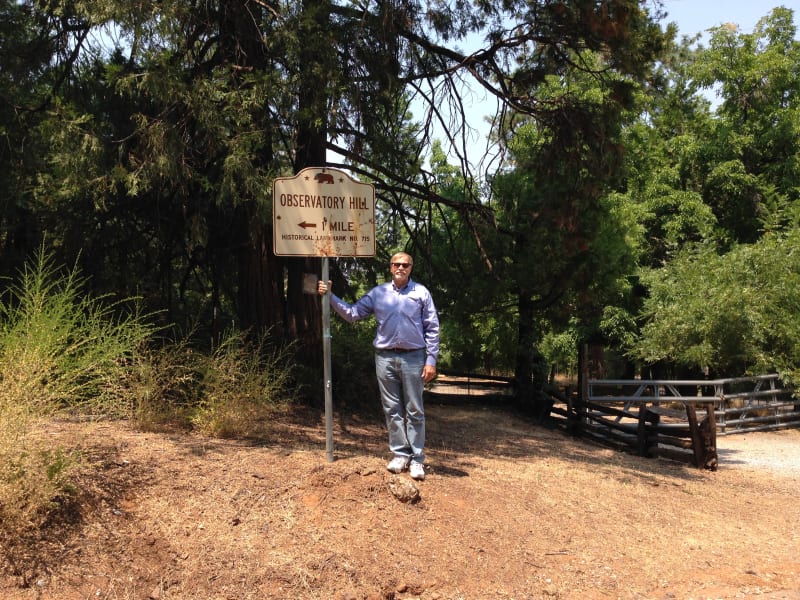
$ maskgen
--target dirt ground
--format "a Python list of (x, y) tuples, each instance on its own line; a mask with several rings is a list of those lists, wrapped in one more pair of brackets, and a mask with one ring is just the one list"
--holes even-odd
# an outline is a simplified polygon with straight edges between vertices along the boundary
[(605, 599), (800, 599), (800, 430), (720, 437), (720, 469), (711, 473), (665, 459), (645, 459), (590, 444), (534, 424), (505, 409), (474, 404), (458, 406), (428, 404), (428, 477), (417, 484), (420, 500), (406, 504), (391, 494), (385, 431), (379, 415), (336, 414), (334, 462), (326, 461), (324, 415), (319, 412), (274, 419), (269, 440), (253, 442), (207, 439), (192, 435), (136, 432), (125, 423), (53, 423), (47, 433), (55, 444), (78, 443), (95, 470), (81, 481), (85, 494), (70, 524), (53, 533), (15, 566), (1, 563), (0, 597), (10, 600), (147, 599), (155, 600), (292, 599), (376, 600)]

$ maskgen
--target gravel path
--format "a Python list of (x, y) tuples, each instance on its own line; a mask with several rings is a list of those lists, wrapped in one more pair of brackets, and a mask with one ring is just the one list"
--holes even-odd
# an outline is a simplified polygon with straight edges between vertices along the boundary
[(800, 429), (789, 429), (781, 431), (767, 431), (721, 435), (717, 437), (717, 447), (720, 469), (735, 468), (768, 470), (800, 478)]

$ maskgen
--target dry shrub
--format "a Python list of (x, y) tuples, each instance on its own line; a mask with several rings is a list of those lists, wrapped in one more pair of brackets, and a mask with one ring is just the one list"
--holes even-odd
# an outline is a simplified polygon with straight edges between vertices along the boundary
[(290, 355), (292, 348), (269, 349), (266, 337), (250, 344), (245, 334), (240, 332), (230, 332), (211, 356), (196, 355), (198, 370), (201, 377), (201, 396), (191, 421), (204, 434), (220, 437), (242, 437), (257, 434), (264, 420), (268, 420), (275, 407), (289, 399), (289, 383), (291, 379)]
[(200, 365), (203, 361), (203, 355), (194, 351), (189, 347), (188, 340), (182, 340), (154, 348), (144, 349), (124, 384), (126, 389), (124, 394), (128, 401), (128, 415), (138, 428), (145, 431), (158, 431), (169, 425), (186, 427), (191, 417), (192, 410), (201, 394), (200, 385)]
[(193, 427), (203, 434), (228, 438), (253, 435), (259, 432), (261, 425), (279, 405), (283, 406), (292, 396), (289, 390), (293, 369), (291, 365), (292, 347), (271, 348), (266, 336), (254, 342), (249, 341), (248, 333), (231, 330), (211, 353), (194, 350), (188, 338), (143, 351), (124, 384), (124, 394), (129, 403), (129, 415), (140, 430), (159, 431), (166, 426)]
[(119, 397), (117, 384), (135, 360), (137, 350), (152, 333), (152, 328), (135, 312), (126, 312), (120, 303), (108, 303), (84, 294), (84, 282), (76, 270), (60, 271), (43, 249), (19, 274), (18, 281), (7, 287), (0, 299), (0, 539), (23, 537), (40, 528), (74, 493), (71, 476), (79, 455), (69, 450), (50, 447), (47, 441), (37, 439), (33, 432), (37, 423), (58, 414), (84, 415), (119, 414), (124, 403)]
[(81, 463), (79, 453), (58, 448), (49, 448), (42, 442), (22, 437), (15, 441), (26, 443), (27, 447), (21, 450), (10, 445), (5, 439), (0, 442), (0, 509), (0, 530), (7, 539), (25, 539), (40, 529), (51, 517), (52, 512), (63, 507), (76, 493), (71, 477)]
[(280, 402), (288, 398), (291, 347), (271, 351), (265, 339), (251, 343), (243, 332), (230, 333), (211, 355), (192, 351), (186, 342), (148, 351), (155, 330), (136, 310), (126, 311), (121, 303), (111, 304), (84, 294), (83, 282), (75, 271), (63, 273), (54, 268), (52, 260), (43, 252), (20, 274), (19, 283), (8, 287), (0, 297), (0, 551), (11, 564), (23, 564), (30, 546), (47, 537), (47, 529), (59, 514), (74, 508), (81, 491), (76, 482), (82, 466), (79, 452), (52, 446), (46, 437), (37, 436), (37, 425), (55, 417), (90, 419), (133, 417), (140, 426), (178, 418), (210, 435), (230, 437), (254, 434)]
[(12, 565), (21, 562), (14, 559), (15, 554), (40, 532), (55, 512), (70, 503), (76, 492), (71, 479), (80, 464), (80, 456), (78, 452), (52, 447), (47, 440), (33, 435), (40, 417), (28, 404), (19, 400), (22, 396), (18, 394), (27, 381), (4, 380), (0, 388), (0, 539), (15, 542), (10, 545), (0, 544), (0, 549)]
[(74, 491), (69, 480), (77, 461), (69, 452), (48, 447), (45, 441), (32, 434), (39, 419), (55, 411), (47, 388), (46, 365), (41, 365), (32, 355), (20, 354), (12, 359), (6, 356), (0, 368), (0, 539), (17, 541), (13, 546), (3, 546), (2, 552), (12, 565), (21, 562), (14, 559), (15, 552), (47, 522), (51, 514)]

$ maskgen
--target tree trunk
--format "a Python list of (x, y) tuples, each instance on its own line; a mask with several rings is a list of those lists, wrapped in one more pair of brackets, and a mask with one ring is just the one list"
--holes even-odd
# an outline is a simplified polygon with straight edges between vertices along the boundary
[(244, 245), (240, 254), (239, 267), (239, 287), (238, 291), (240, 327), (260, 333), (268, 331), (280, 339), (287, 337), (287, 328), (285, 324), (285, 304), (282, 261), (273, 254), (271, 244), (271, 233), (266, 227), (262, 227), (256, 238)]
[[(252, 223), (259, 211), (247, 210), (248, 217), (243, 218), (238, 300), (241, 326), (261, 332), (268, 330), (284, 339), (299, 340), (301, 357), (308, 364), (321, 364), (321, 313), (319, 296), (302, 293), (305, 273), (319, 274), (320, 267), (318, 258), (283, 258), (275, 256), (272, 249), (272, 229), (264, 223)], [(327, 130), (327, 100), (326, 81), (319, 81), (319, 70), (313, 68), (331, 54), (322, 53), (315, 43), (303, 44), (297, 63), (300, 73), (296, 154), (293, 163), (295, 173), (309, 166), (325, 166)], [(261, 59), (265, 54), (260, 50), (261, 41), (251, 15), (241, 4), (241, 0), (228, 0), (223, 31), (232, 32), (227, 38), (229, 60), (259, 69), (267, 68)], [(328, 0), (305, 0), (300, 36), (306, 40), (323, 40), (320, 32), (328, 23)], [(273, 158), (268, 149), (264, 160), (269, 163)], [(247, 232), (258, 231), (254, 235)]]
[[(305, 40), (313, 40), (303, 45), (299, 58), (302, 69), (300, 73), (297, 143), (294, 164), (295, 174), (308, 167), (326, 167), (326, 154), (328, 123), (328, 103), (327, 80), (320, 81), (319, 70), (310, 68), (323, 62), (322, 73), (330, 73), (324, 65), (327, 58), (335, 55), (335, 49), (318, 45), (326, 39), (323, 31), (329, 26), (329, 0), (304, 0), (300, 37)], [(287, 323), (291, 337), (300, 341), (300, 353), (306, 364), (321, 366), (322, 325), (319, 296), (303, 294), (303, 280), (306, 273), (321, 275), (321, 259), (317, 258), (287, 259)]]
[[(271, 226), (260, 221), (259, 212), (253, 201), (245, 201), (237, 210), (232, 245), (238, 253), (237, 311), (240, 322), (234, 325), (257, 335), (267, 332), (279, 337), (286, 336), (283, 261), (272, 253)], [(263, 49), (263, 43), (258, 25), (257, 7), (249, 6), (242, 0), (225, 0), (219, 4), (220, 42), (224, 61), (242, 68), (234, 73), (269, 69)], [(270, 143), (268, 138), (257, 161), (263, 165), (270, 165), (274, 159)], [(255, 116), (266, 121), (269, 117), (265, 112)], [(264, 127), (265, 136), (270, 136), (270, 128)], [(248, 85), (247, 81), (234, 81), (241, 85)]]
[(550, 404), (544, 391), (544, 387), (547, 379), (547, 369), (543, 357), (538, 350), (539, 332), (535, 324), (535, 306), (530, 293), (522, 289), (518, 295), (518, 336), (515, 373), (515, 395), (518, 403), (522, 409), (535, 415), (541, 420), (549, 415)]

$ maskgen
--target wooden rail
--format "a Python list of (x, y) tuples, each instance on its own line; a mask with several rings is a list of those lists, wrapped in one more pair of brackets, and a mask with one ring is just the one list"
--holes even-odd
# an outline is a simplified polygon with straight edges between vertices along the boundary
[[(716, 398), (699, 396), (684, 397), (671, 382), (654, 381), (591, 380), (586, 401), (577, 401), (573, 414), (568, 416), (573, 429), (582, 434), (597, 438), (605, 438), (615, 443), (631, 447), (642, 456), (653, 457), (663, 454), (673, 456), (690, 453), (694, 466), (714, 470), (717, 466), (715, 411)], [(704, 411), (703, 419), (698, 419), (698, 410)]]
[[(572, 432), (618, 448), (631, 449), (642, 456), (663, 456), (691, 462), (699, 468), (713, 469), (717, 467), (716, 437), (720, 435), (800, 426), (800, 402), (792, 388), (784, 385), (777, 374), (750, 377), (704, 380), (613, 380), (582, 378), (578, 393), (554, 388), (550, 390), (551, 404), (540, 419), (548, 419)], [(444, 372), (426, 392), (426, 399), (444, 403), (478, 402), (505, 404), (513, 400), (512, 378), (474, 374)]]
[(644, 456), (655, 456), (659, 454), (686, 455), (687, 449), (695, 466), (708, 469), (717, 469), (716, 435), (800, 425), (800, 401), (796, 400), (792, 390), (782, 385), (778, 375), (774, 375), (710, 380), (610, 380), (588, 379), (582, 394), (567, 408), (566, 415), (571, 428), (578, 433), (631, 447)]

